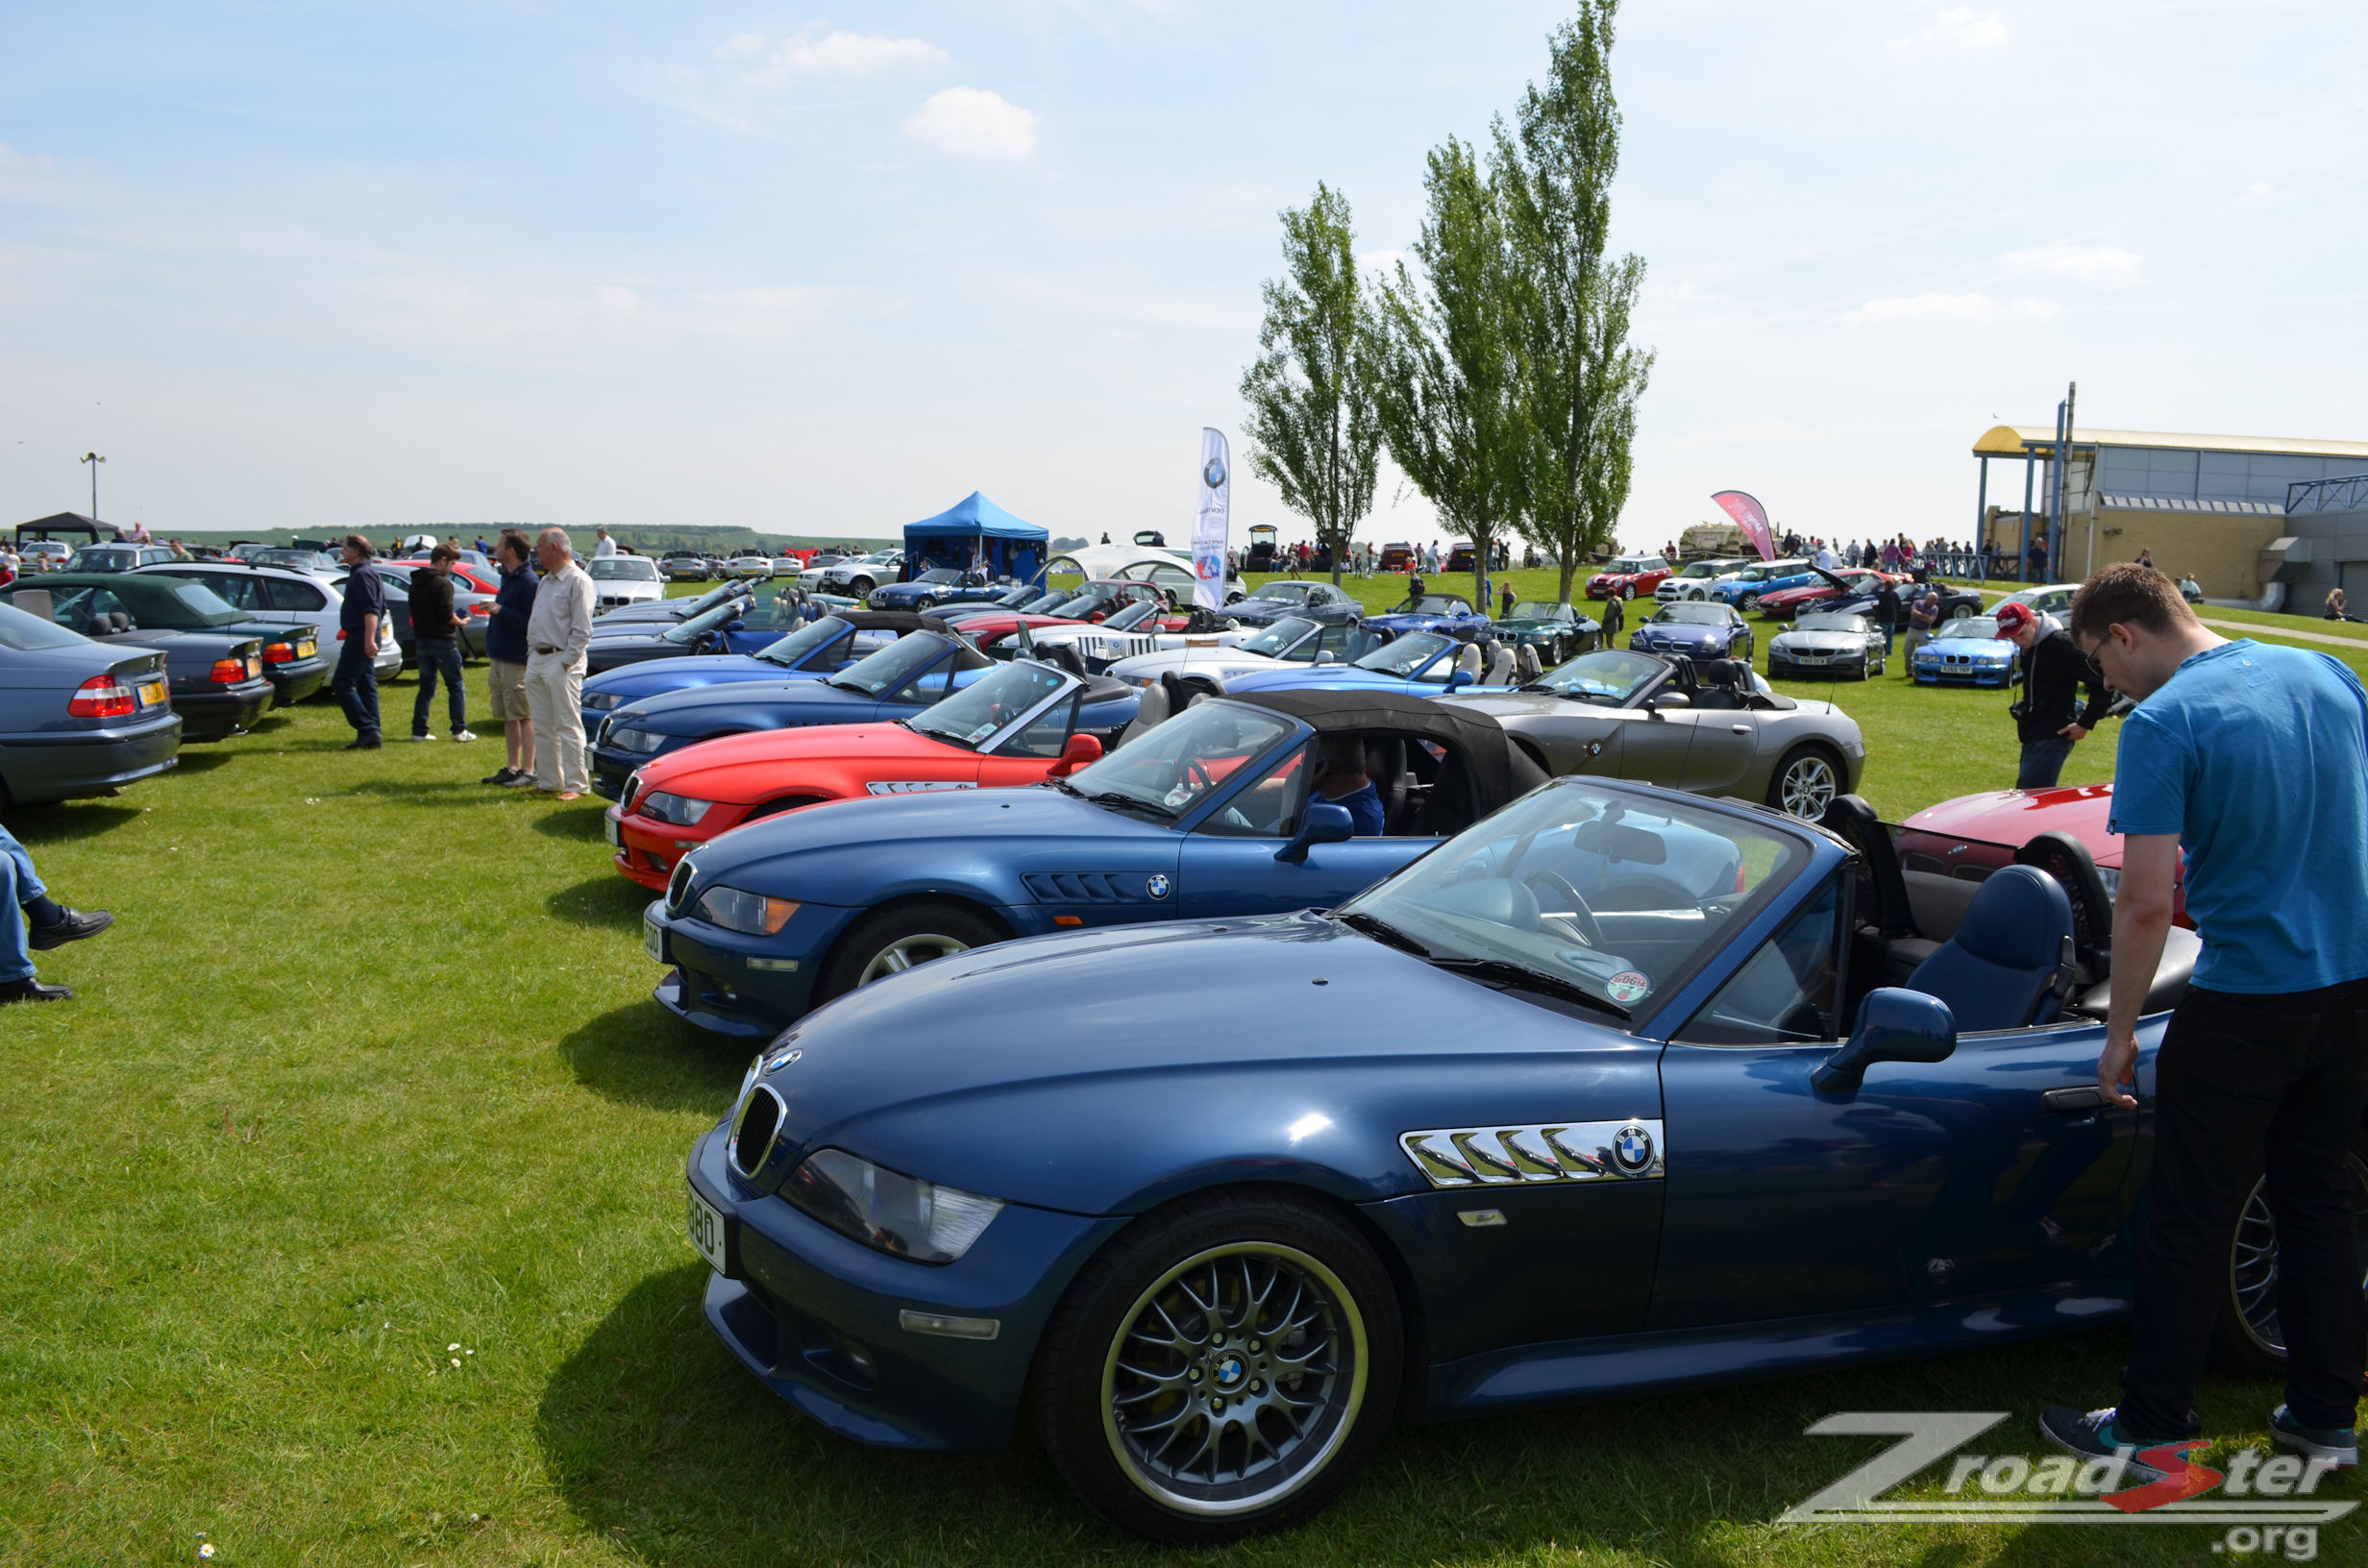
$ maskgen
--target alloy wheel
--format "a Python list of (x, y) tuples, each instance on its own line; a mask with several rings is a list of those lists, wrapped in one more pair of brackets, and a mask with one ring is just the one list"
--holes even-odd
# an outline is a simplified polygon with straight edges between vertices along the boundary
[[(2255, 1183), (2240, 1213), (2231, 1249), (2229, 1266), (2229, 1300), (2234, 1311), (2234, 1325), (2250, 1349), (2272, 1360), (2282, 1360), (2287, 1351), (2279, 1312), (2279, 1258), (2276, 1221), (2267, 1200), (2265, 1176)], [(2368, 1213), (2368, 1168), (2356, 1152), (2348, 1161), (2354, 1187), (2353, 1201), (2356, 1228)]]
[(1838, 791), (1838, 782), (1832, 765), (1823, 755), (1811, 752), (1795, 757), (1785, 767), (1779, 785), (1782, 809), (1788, 814), (1807, 821), (1820, 821)]
[(969, 950), (969, 943), (951, 936), (927, 933), (917, 933), (900, 938), (878, 950), (861, 971), (856, 983), (859, 987), (935, 959)]
[(1102, 1377), (1104, 1430), (1113, 1457), (1131, 1483), (1166, 1507), (1192, 1514), (1221, 1516), (1270, 1507), (1320, 1474), (1356, 1423), (1369, 1377), (1367, 1329), (1354, 1298), (1333, 1272), (1310, 1254), (1277, 1242), (1248, 1241), (1210, 1248), (1172, 1267), (1137, 1298), (1108, 1347)]

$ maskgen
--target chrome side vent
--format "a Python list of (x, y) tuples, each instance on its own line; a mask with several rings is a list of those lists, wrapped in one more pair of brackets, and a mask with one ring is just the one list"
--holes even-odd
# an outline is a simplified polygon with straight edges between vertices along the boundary
[(1434, 1188), (1527, 1184), (1564, 1184), (1609, 1179), (1658, 1179), (1664, 1176), (1661, 1121), (1634, 1118), (1613, 1121), (1430, 1130), (1401, 1134), (1400, 1148)]

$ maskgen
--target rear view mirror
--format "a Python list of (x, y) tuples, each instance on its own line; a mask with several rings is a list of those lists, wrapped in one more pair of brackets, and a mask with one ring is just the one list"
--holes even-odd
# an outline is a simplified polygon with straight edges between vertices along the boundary
[(1624, 823), (1593, 819), (1580, 824), (1574, 835), (1574, 848), (1600, 855), (1609, 862), (1643, 865), (1661, 865), (1666, 863), (1666, 845), (1661, 835), (1648, 829)]
[(1274, 855), (1275, 861), (1294, 864), (1305, 863), (1312, 845), (1346, 842), (1354, 835), (1354, 821), (1346, 808), (1330, 801), (1313, 801), (1306, 807), (1298, 833)]
[(1870, 992), (1862, 1003), (1853, 1036), (1811, 1074), (1813, 1086), (1823, 1091), (1847, 1092), (1859, 1089), (1868, 1066), (1878, 1062), (1935, 1063), (1948, 1059), (1954, 1051), (1956, 1028), (1951, 1011), (1939, 998), (1901, 988), (1881, 988)]
[(1079, 769), (1098, 760), (1104, 754), (1099, 740), (1090, 735), (1079, 733), (1071, 735), (1065, 744), (1061, 755), (1049, 771), (1050, 776), (1065, 777)]

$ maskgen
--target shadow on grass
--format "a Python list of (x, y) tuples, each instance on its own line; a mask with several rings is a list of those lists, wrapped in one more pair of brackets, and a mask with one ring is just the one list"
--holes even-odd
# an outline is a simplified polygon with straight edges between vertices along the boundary
[(485, 798), (492, 793), (491, 787), (482, 785), (472, 779), (436, 780), (370, 780), (355, 784), (349, 794), (377, 796), (413, 805), (432, 805), (449, 803), (455, 797)]
[(551, 837), (575, 842), (605, 842), (604, 813), (607, 802), (596, 795), (586, 794), (580, 802), (556, 802), (559, 808), (536, 819), (532, 824), (533, 830)]
[(555, 917), (580, 926), (639, 934), (642, 911), (655, 894), (612, 871), (607, 874), (582, 881), (549, 894), (544, 901), (547, 911)]
[(721, 1117), (730, 1104), (736, 1085), (758, 1042), (709, 1034), (680, 1020), (648, 997), (590, 1019), (561, 1041), (559, 1047), (579, 1082), (608, 1099), (663, 1111), (694, 1111)]
[(143, 815), (141, 808), (86, 800), (25, 806), (12, 806), (7, 825), (10, 831), (29, 847), (49, 844), (62, 844), (97, 837), (120, 827)]
[[(210, 748), (232, 745), (238, 738), (225, 737), (214, 741), (204, 741), (185, 744), (179, 753), (174, 772), (180, 775), (208, 772), (229, 762), (235, 755), (234, 751)], [(191, 746), (202, 746), (210, 748), (202, 751), (190, 749)]]

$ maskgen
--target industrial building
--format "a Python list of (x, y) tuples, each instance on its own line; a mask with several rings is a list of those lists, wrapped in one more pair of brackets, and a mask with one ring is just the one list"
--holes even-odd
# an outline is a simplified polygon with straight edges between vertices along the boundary
[[(2145, 549), (2165, 572), (2193, 576), (2211, 599), (2257, 600), (2278, 583), (2298, 608), (2306, 598), (2314, 609), (2328, 588), (2368, 586), (2368, 443), (2075, 429), (2067, 445), (2063, 499), (2047, 574), (2056, 580), (2079, 580), (2097, 565), (2135, 558)], [(1984, 433), (1971, 449), (1981, 467), (1978, 505), (1983, 540), (1998, 551), (2002, 563), (2020, 560), (2031, 535), (2046, 536), (2059, 512), (2054, 503), (2056, 429), (2001, 425)]]

